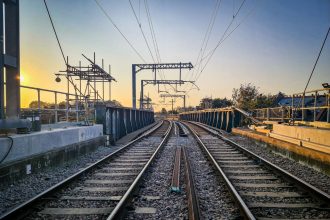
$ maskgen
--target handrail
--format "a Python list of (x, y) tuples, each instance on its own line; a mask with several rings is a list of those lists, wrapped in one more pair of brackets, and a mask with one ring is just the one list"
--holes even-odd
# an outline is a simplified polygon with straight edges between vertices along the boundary
[(241, 113), (248, 118), (251, 119), (254, 124), (261, 124), (261, 121), (257, 120), (256, 118), (252, 116), (252, 114), (242, 109), (235, 107), (232, 108), (234, 109)]
[[(69, 121), (69, 113), (76, 113), (75, 117), (77, 122), (79, 121), (79, 112), (84, 112), (86, 115), (86, 111), (85, 109), (83, 110), (79, 109), (78, 101), (82, 101), (85, 97), (82, 95), (74, 94), (66, 92), (59, 91), (41, 88), (33, 87), (32, 86), (20, 85), (20, 88), (35, 90), (37, 93), (37, 98), (38, 108), (20, 108), (24, 110), (33, 110), (41, 112), (42, 110), (49, 111), (54, 111), (55, 113), (55, 118), (54, 122), (57, 123), (58, 121), (58, 111), (65, 111), (65, 115), (66, 121)], [(44, 109), (46, 108), (41, 108), (41, 92), (49, 92), (54, 94), (54, 99), (55, 103), (54, 104), (54, 108)], [(66, 108), (64, 109), (59, 109), (58, 106), (57, 94), (65, 95), (66, 96), (65, 100), (66, 104), (65, 103)], [(74, 96), (76, 98), (72, 99), (75, 101), (75, 108), (70, 108), (69, 106), (70, 96)]]

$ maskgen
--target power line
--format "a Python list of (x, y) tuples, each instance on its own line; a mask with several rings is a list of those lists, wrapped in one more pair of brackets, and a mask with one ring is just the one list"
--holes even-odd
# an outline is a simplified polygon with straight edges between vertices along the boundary
[(317, 58), (315, 62), (311, 73), (308, 80), (303, 93), (305, 95), (306, 90), (310, 82), (311, 78), (313, 74), (319, 59), (321, 55), (326, 41), (330, 31), (330, 26), (329, 28), (326, 35), (320, 50)]
[(153, 61), (154, 63), (155, 61), (155, 60), (151, 51), (149, 44), (143, 31), (141, 23), (137, 16), (135, 11), (131, 2), (131, 0), (129, 0), (130, 6), (134, 14), (136, 20), (138, 24), (140, 30), (143, 36), (145, 42), (147, 46), (149, 52)]
[(129, 45), (140, 58), (144, 63), (146, 63), (145, 59), (142, 56), (136, 49), (132, 44), (126, 37), (119, 28), (114, 22), (111, 18), (110, 16), (105, 10), (100, 3), (96, 0), (94, 0), (97, 5), (99, 8), (104, 14), (110, 22), (116, 29), (121, 35)]
[[(220, 6), (221, 0), (220, 0), (217, 6), (214, 18), (213, 17), (212, 23), (209, 34), (206, 41), (204, 49), (202, 53), (201, 58), (203, 57), (207, 48), (208, 44), (211, 34), (212, 31), (214, 26), (215, 20), (219, 10)], [(201, 61), (202, 63), (202, 60)]]
[(50, 20), (54, 33), (56, 37), (57, 42), (59, 47), (64, 61), (67, 66), (67, 61), (64, 54), (62, 47), (57, 34), (53, 21), (51, 16), (47, 5), (46, 0), (44, 0), (44, 4), (47, 11), (48, 16)]
[[(203, 70), (213, 55), (215, 51), (220, 45), (223, 41), (225, 37), (227, 32), (230, 28), (234, 21), (236, 17), (240, 11), (246, 0), (243, 0), (243, 1), (240, 6), (238, 10), (233, 16), (232, 20), (231, 21), (224, 32), (222, 36), (218, 42), (215, 48), (208, 53), (206, 57), (210, 57), (209, 58), (207, 62), (202, 70), (203, 72)], [(204, 57), (201, 59), (203, 60), (206, 58)]]
[[(253, 12), (256, 8), (256, 5), (238, 24), (234, 29), (232, 29), (225, 37), (225, 34), (228, 30), (230, 26), (233, 22), (233, 20), (232, 20), (230, 24), (228, 26), (226, 30), (218, 43), (214, 49), (210, 50), (208, 54), (204, 57), (202, 58), (203, 60), (208, 59), (204, 66), (197, 76), (194, 81), (197, 82), (200, 77), (202, 73), (206, 67), (210, 60), (216, 50), (226, 39), (230, 37), (233, 32), (242, 24), (247, 20), (247, 19)], [(233, 19), (236, 18), (236, 17), (238, 14), (238, 13), (242, 7), (242, 4), (245, 2), (243, 1), (237, 12), (233, 15)], [(192, 86), (188, 91), (187, 93), (188, 93), (192, 90)]]
[(211, 16), (207, 29), (204, 35), (204, 37), (195, 63), (195, 67), (192, 74), (190, 75), (190, 79), (192, 79), (195, 72), (198, 72), (199, 66), (199, 65), (202, 61), (202, 57), (203, 57), (212, 31), (214, 25), (215, 19), (217, 15), (220, 5), (221, 1), (217, 0), (217, 1)]
[[(236, 13), (234, 14), (232, 19), (231, 21), (224, 32), (222, 36), (218, 42), (215, 48), (209, 52), (206, 56), (208, 58), (205, 64), (197, 76), (195, 80), (196, 81), (197, 81), (205, 68), (208, 64), (218, 47), (223, 43), (225, 39), (229, 37), (243, 22), (246, 18), (241, 21), (241, 23), (240, 23), (226, 36), (227, 33), (234, 21), (240, 11), (246, 0), (243, 0), (243, 1), (240, 6)], [(248, 15), (249, 16), (251, 13), (248, 14)], [(202, 59), (204, 59), (203, 57)]]
[[(202, 65), (203, 58), (208, 45), (208, 44), (215, 21), (216, 18), (221, 4), (221, 0), (217, 0), (214, 9), (210, 18), (210, 20), (203, 39), (200, 50), (197, 57), (192, 74), (190, 75), (189, 80), (192, 80), (194, 77), (197, 77), (199, 70)], [(193, 85), (191, 85), (191, 87), (188, 92), (192, 90)], [(184, 88), (186, 89), (189, 85), (188, 85)]]
[(145, 0), (145, 7), (148, 20), (149, 26), (151, 33), (151, 34), (153, 41), (154, 48), (157, 58), (158, 56), (158, 61), (161, 62), (161, 61), (158, 45), (156, 37), (154, 30), (152, 21), (150, 12), (147, 0)]
[(326, 35), (319, 52), (316, 60), (314, 64), (308, 80), (304, 89), (302, 97), (299, 99), (299, 103), (295, 106), (294, 107), (292, 110), (293, 111), (292, 116), (292, 121), (294, 124), (294, 122), (296, 115), (297, 108), (300, 106), (303, 98), (305, 96), (306, 90), (310, 82), (311, 78), (313, 74), (319, 59), (321, 55), (326, 41), (330, 31), (330, 27), (329, 27)]
[[(160, 63), (162, 62), (158, 46), (157, 40), (153, 26), (152, 20), (151, 17), (150, 11), (147, 0), (144, 0), (145, 9), (149, 26), (150, 31), (152, 39), (153, 45), (155, 51), (157, 62)], [(164, 80), (165, 80), (165, 77), (164, 70), (158, 71), (159, 74), (161, 79)], [(167, 91), (167, 87), (166, 85), (162, 85), (164, 86), (164, 90)], [(174, 89), (174, 88), (171, 84), (170, 86)]]
[[(161, 60), (158, 48), (158, 44), (157, 43), (156, 38), (153, 27), (153, 23), (152, 22), (150, 13), (147, 0), (144, 0), (145, 9), (147, 18), (150, 31), (152, 39), (153, 46), (155, 51), (156, 57), (158, 63), (161, 63)], [(160, 71), (158, 70), (160, 77), (163, 81), (165, 79), (165, 75), (163, 71), (164, 70)], [(166, 92), (167, 90), (167, 89), (166, 85), (163, 85), (165, 90)]]
[[(206, 59), (208, 56), (208, 59), (201, 71), (199, 75), (196, 79), (197, 81), (200, 76), (201, 72), (203, 72), (206, 66), (209, 62), (210, 61), (212, 56), (217, 48), (228, 38), (229, 38), (234, 31), (245, 21), (245, 19), (241, 21), (232, 31), (221, 40), (221, 42), (219, 42), (219, 44), (213, 49), (211, 54), (205, 57)], [(249, 15), (252, 13), (247, 14)]]

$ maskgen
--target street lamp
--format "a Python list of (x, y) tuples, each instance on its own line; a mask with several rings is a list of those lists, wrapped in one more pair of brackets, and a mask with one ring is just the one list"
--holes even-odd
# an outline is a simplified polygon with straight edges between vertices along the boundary
[(330, 87), (329, 83), (322, 83), (323, 88), (330, 88)]

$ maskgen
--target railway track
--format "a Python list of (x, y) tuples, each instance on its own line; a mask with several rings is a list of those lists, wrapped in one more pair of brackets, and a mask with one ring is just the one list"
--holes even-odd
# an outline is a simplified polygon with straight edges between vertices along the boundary
[(228, 189), (241, 210), (242, 216), (247, 219), (330, 219), (330, 196), (327, 194), (294, 176), (273, 164), (265, 160), (225, 137), (218, 132), (205, 126), (193, 123), (184, 122), (198, 143), (220, 175), (225, 182)]
[(167, 143), (157, 157), (157, 159), (144, 179), (143, 184), (143, 188), (135, 195), (134, 199), (130, 205), (130, 210), (125, 217), (125, 219), (189, 219), (193, 220), (200, 219), (199, 208), (195, 190), (195, 184), (193, 178), (189, 159), (187, 153), (186, 146), (187, 134), (182, 128), (180, 124), (176, 122), (173, 125), (172, 133)]
[(147, 132), (138, 138), (109, 155), (75, 174), (40, 194), (14, 209), (1, 216), (0, 219), (64, 219), (118, 219), (125, 211), (125, 206), (130, 200), (134, 191), (136, 190), (138, 183), (162, 146), (165, 144), (171, 132), (172, 122), (167, 121), (163, 121)]
[[(172, 188), (173, 190), (173, 185), (177, 185), (176, 186), (175, 188), (179, 188), (178, 186), (180, 185), (179, 181), (180, 173), (180, 162), (182, 158), (184, 164), (183, 166), (185, 179), (186, 189), (187, 200), (188, 210), (188, 218), (191, 220), (196, 220), (201, 219), (200, 209), (198, 201), (198, 198), (196, 194), (196, 189), (192, 171), (189, 159), (189, 157), (187, 153), (186, 146), (178, 146), (176, 152), (176, 159), (178, 159), (174, 161), (174, 165), (172, 179)], [(188, 136), (188, 132), (184, 126), (180, 123), (179, 122), (175, 122), (176, 127), (178, 132), (177, 133), (177, 138), (182, 137), (186, 137)]]

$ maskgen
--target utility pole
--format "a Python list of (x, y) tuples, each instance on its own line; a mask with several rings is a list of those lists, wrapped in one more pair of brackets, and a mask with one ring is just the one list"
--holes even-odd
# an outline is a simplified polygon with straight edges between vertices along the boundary
[(172, 115), (174, 115), (174, 101), (173, 97), (171, 101), (172, 109)]
[[(110, 80), (109, 83), (109, 101), (111, 101), (111, 86), (112, 80)], [(111, 77), (111, 65), (109, 65), (109, 74)]]
[[(14, 129), (18, 128), (29, 129), (31, 126), (31, 122), (26, 119), (20, 119), (20, 52), (19, 11), (19, 0), (14, 1), (4, 0), (0, 0), (0, 50), (1, 48), (0, 56), (0, 131), (10, 129)], [(6, 89), (4, 88), (6, 83)]]
[[(1, 67), (0, 74), (0, 119), (10, 118), (11, 119), (18, 119), (20, 112), (20, 44), (19, 35), (20, 37), (19, 28), (19, 1), (6, 1), (2, 0), (0, 8), (1, 8), (0, 13), (1, 20), (0, 29), (0, 35), (1, 59), (0, 63)], [(6, 78), (6, 93), (4, 90), (4, 78)], [(5, 104), (6, 102), (6, 117), (4, 112)], [(4, 68), (6, 71), (6, 77), (4, 77)], [(2, 52), (5, 51), (5, 54)]]

